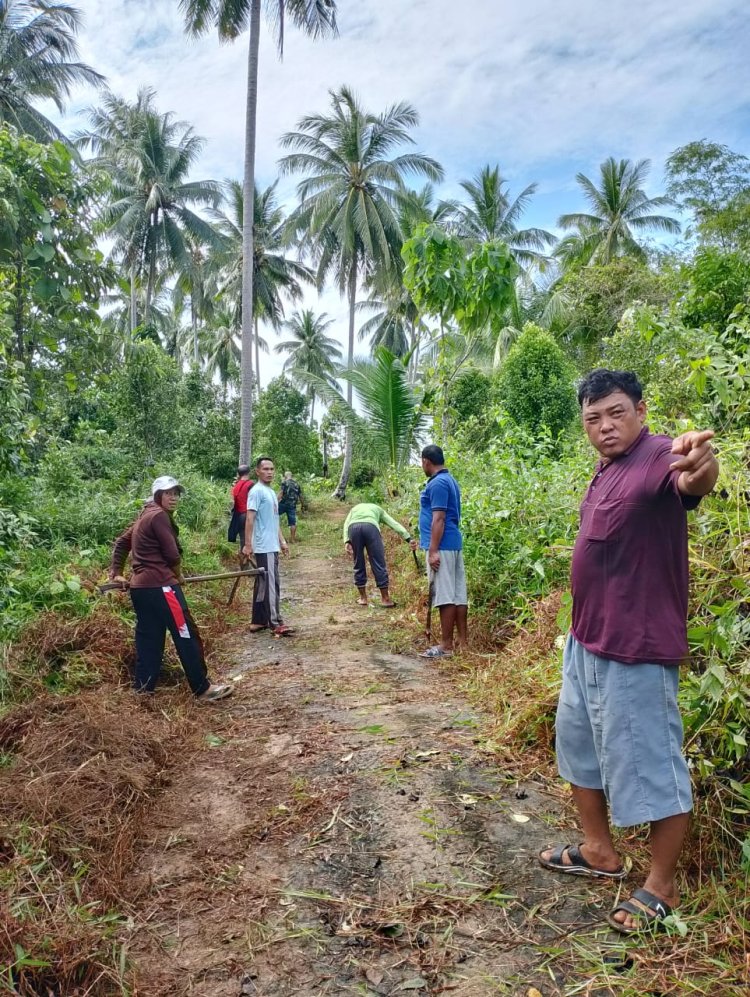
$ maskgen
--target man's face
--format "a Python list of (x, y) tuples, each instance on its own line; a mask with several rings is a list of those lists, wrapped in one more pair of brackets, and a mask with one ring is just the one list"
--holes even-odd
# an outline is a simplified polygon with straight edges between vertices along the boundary
[(423, 471), (426, 476), (429, 477), (431, 476), (431, 470), (432, 464), (425, 458), (421, 458), (421, 462)]
[(270, 484), (274, 477), (275, 469), (273, 462), (268, 460), (264, 460), (257, 466), (257, 475), (260, 481), (265, 484)]
[(179, 501), (181, 493), (179, 489), (175, 488), (162, 492), (161, 500), (161, 506), (165, 511), (170, 512), (174, 511)]
[(641, 432), (646, 416), (646, 405), (642, 400), (636, 404), (625, 392), (618, 390), (594, 402), (584, 402), (582, 409), (583, 424), (590, 442), (603, 458), (612, 459), (624, 453), (635, 441)]

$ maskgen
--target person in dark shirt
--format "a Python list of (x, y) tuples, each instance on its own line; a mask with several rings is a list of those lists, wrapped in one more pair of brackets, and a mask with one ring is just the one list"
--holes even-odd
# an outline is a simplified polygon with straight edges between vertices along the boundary
[[(178, 540), (178, 530), (172, 516), (184, 487), (172, 476), (162, 476), (153, 481), (151, 497), (133, 524), (115, 541), (109, 574), (111, 580), (122, 582), (129, 590), (136, 617), (136, 664), (133, 687), (137, 693), (154, 693), (161, 670), (166, 632), (170, 632), (178, 655), (193, 693), (201, 702), (215, 702), (231, 694), (231, 686), (212, 684), (207, 675), (202, 641), (184, 598), (181, 585), (181, 550)], [(127, 580), (122, 574), (129, 553), (132, 561), (132, 576)]]
[(288, 524), (290, 528), (290, 542), (294, 543), (297, 539), (297, 516), (296, 511), (298, 502), (302, 504), (304, 510), (304, 498), (301, 487), (294, 478), (291, 471), (286, 471), (277, 497), (279, 516), (286, 514)]
[(538, 856), (543, 867), (565, 874), (622, 880), (627, 873), (614, 847), (609, 822), (621, 827), (650, 823), (651, 863), (644, 885), (612, 910), (607, 922), (625, 935), (662, 922), (679, 901), (675, 876), (692, 805), (690, 776), (682, 752), (682, 724), (677, 705), (678, 666), (688, 655), (686, 628), (688, 572), (686, 513), (714, 488), (719, 472), (709, 430), (687, 432), (675, 439), (651, 434), (645, 426), (646, 410), (639, 381), (633, 373), (597, 369), (584, 378), (578, 393), (584, 428), (600, 459), (580, 509), (580, 527), (574, 549), (571, 575), (573, 600), (572, 625), (564, 653), (562, 687), (557, 711), (555, 744), (560, 775), (569, 782), (584, 834), (580, 844), (544, 849)]

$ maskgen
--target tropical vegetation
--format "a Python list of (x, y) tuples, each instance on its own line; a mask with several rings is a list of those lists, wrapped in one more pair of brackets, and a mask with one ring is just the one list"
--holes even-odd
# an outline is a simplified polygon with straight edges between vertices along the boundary
[[(113, 658), (86, 654), (102, 630), (129, 647), (131, 626), (121, 612), (91, 599), (105, 568), (112, 539), (133, 518), (157, 473), (177, 473), (187, 486), (181, 520), (198, 569), (218, 569), (232, 553), (224, 540), (226, 497), (238, 463), (267, 452), (322, 502), (355, 497), (383, 501), (404, 520), (414, 520), (422, 476), (415, 457), (426, 440), (442, 442), (463, 489), (467, 565), (476, 649), (462, 660), (461, 679), (495, 716), (494, 744), (513, 754), (523, 772), (548, 773), (561, 635), (569, 622), (567, 584), (580, 495), (591, 472), (592, 456), (579, 431), (574, 387), (583, 372), (599, 364), (636, 371), (644, 385), (653, 429), (673, 434), (694, 426), (713, 426), (723, 470), (718, 488), (691, 517), (690, 661), (680, 692), (698, 807), (688, 876), (705, 901), (697, 992), (709, 993), (717, 959), (737, 960), (739, 925), (747, 932), (750, 859), (748, 607), (750, 600), (750, 158), (704, 138), (672, 151), (660, 183), (645, 160), (607, 157), (596, 176), (575, 176), (580, 208), (540, 225), (534, 180), (510, 187), (499, 164), (478, 163), (469, 178), (449, 177), (457, 197), (441, 199), (444, 168), (415, 144), (418, 110), (406, 101), (366, 108), (347, 83), (334, 88), (325, 107), (300, 107), (296, 129), (282, 136), (278, 175), (256, 183), (254, 161), (260, 18), (264, 9), (281, 49), (286, 18), (316, 38), (336, 33), (334, 0), (180, 0), (187, 30), (231, 40), (249, 28), (249, 75), (243, 180), (201, 176), (204, 140), (143, 87), (132, 100), (102, 89), (102, 75), (78, 60), (76, 8), (43, 0), (0, 2), (0, 768), (11, 766), (32, 704), (86, 702)], [(125, 978), (127, 959), (111, 940), (128, 922), (106, 906), (117, 898), (89, 872), (89, 857), (56, 826), (33, 826), (28, 815), (13, 813), (0, 839), (0, 884), (27, 884), (2, 910), (0, 989), (12, 993), (84, 993)], [(93, 88), (86, 130), (67, 136), (40, 111), (50, 98), (60, 109), (83, 83)], [(340, 324), (315, 297), (332, 291), (346, 298), (346, 320)], [(70, 931), (63, 937), (42, 929), (53, 908)], [(414, 590), (401, 625), (412, 628), (421, 595)], [(508, 665), (504, 654), (518, 634), (525, 653)], [(643, 993), (661, 991), (652, 978), (637, 975)], [(297, 184), (286, 199), (282, 177)]]

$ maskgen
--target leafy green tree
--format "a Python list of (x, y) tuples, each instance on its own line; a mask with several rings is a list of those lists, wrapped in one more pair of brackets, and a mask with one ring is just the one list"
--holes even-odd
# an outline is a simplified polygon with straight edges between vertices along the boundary
[[(481, 336), (502, 326), (509, 302), (513, 295), (518, 268), (507, 246), (498, 240), (477, 244), (468, 255), (458, 236), (450, 234), (436, 225), (421, 225), (404, 245), (402, 255), (405, 263), (404, 282), (420, 311), (435, 317), (439, 325), (433, 373), (437, 384), (437, 407), (442, 438), (447, 436), (449, 425), (448, 395), (451, 384), (477, 345)], [(450, 334), (451, 323), (455, 323), (460, 336)]]
[(152, 301), (163, 278), (175, 272), (189, 272), (193, 266), (191, 246), (213, 245), (218, 239), (212, 225), (192, 209), (198, 205), (217, 206), (220, 196), (220, 186), (216, 181), (188, 179), (205, 143), (186, 123), (175, 120), (171, 113), (161, 114), (156, 109), (154, 92), (145, 88), (132, 104), (112, 95), (106, 96), (102, 107), (90, 112), (91, 129), (79, 138), (79, 145), (91, 147), (96, 155), (93, 163), (110, 177), (110, 188), (101, 213), (101, 224), (105, 233), (114, 240), (114, 255), (123, 261), (131, 275), (131, 332), (138, 324), (136, 285), (142, 279), (146, 289), (143, 321), (149, 322)]
[(511, 347), (498, 375), (498, 394), (507, 411), (515, 421), (537, 435), (546, 429), (555, 437), (575, 419), (577, 407), (574, 386), (575, 370), (549, 332), (529, 323), (515, 344)]
[(30, 434), (29, 405), (29, 394), (23, 375), (23, 364), (14, 357), (11, 345), (11, 329), (6, 317), (13, 307), (7, 292), (0, 292), (0, 475), (15, 473), (19, 470)]
[(180, 378), (175, 361), (153, 342), (144, 340), (133, 344), (120, 368), (112, 376), (112, 393), (121, 431), (118, 435), (122, 447), (152, 460), (172, 455), (179, 433)]
[(463, 424), (471, 418), (481, 418), (491, 407), (495, 399), (496, 391), (493, 378), (480, 369), (471, 367), (462, 371), (456, 378), (451, 387), (448, 398), (448, 404), (458, 423)]
[(237, 465), (236, 460), (239, 432), (237, 404), (228, 405), (210, 379), (211, 375), (194, 366), (181, 380), (179, 395), (179, 418), (178, 443), (184, 463), (205, 475), (230, 481)]
[(630, 255), (646, 261), (646, 251), (636, 237), (650, 231), (678, 234), (681, 228), (674, 218), (654, 212), (675, 205), (671, 198), (664, 196), (649, 198), (643, 188), (648, 176), (650, 165), (648, 159), (635, 162), (625, 159), (617, 161), (611, 156), (601, 164), (598, 185), (582, 173), (576, 174), (576, 179), (591, 209), (591, 213), (574, 213), (562, 215), (557, 222), (563, 229), (576, 229), (573, 239), (563, 240), (558, 254), (566, 264), (575, 261), (582, 263), (598, 262), (607, 263), (617, 256)]
[(575, 267), (563, 276), (555, 292), (557, 299), (555, 310), (549, 313), (551, 332), (564, 343), (580, 370), (588, 370), (600, 356), (603, 340), (612, 335), (626, 311), (637, 304), (659, 307), (666, 306), (670, 296), (670, 289), (666, 279), (638, 259), (630, 256), (613, 259), (608, 263), (587, 267)]
[[(418, 114), (408, 103), (395, 104), (380, 115), (364, 111), (348, 86), (331, 93), (330, 115), (309, 115), (298, 122), (298, 130), (282, 136), (282, 145), (295, 151), (280, 160), (281, 172), (305, 175), (298, 188), (301, 203), (294, 216), (295, 227), (306, 236), (316, 255), (319, 285), (331, 272), (341, 293), (347, 295), (349, 307), (348, 366), (353, 364), (356, 304), (359, 281), (374, 270), (398, 268), (402, 237), (397, 210), (405, 175), (414, 174), (437, 180), (444, 174), (438, 163), (421, 153), (407, 152), (388, 159), (394, 148), (415, 143), (409, 131), (418, 124)], [(344, 494), (351, 465), (351, 436), (350, 432), (341, 473), (335, 494), (340, 497)], [(347, 402), (351, 404), (351, 385), (347, 384)]]
[(272, 380), (261, 394), (256, 413), (256, 457), (265, 454), (273, 458), (280, 475), (283, 470), (289, 469), (298, 474), (315, 473), (320, 467), (321, 461), (316, 434), (309, 429), (307, 423), (307, 398), (283, 376)]
[[(59, 142), (43, 145), (6, 127), (0, 127), (0, 286), (12, 295), (11, 325), (16, 358), (24, 364), (29, 379), (33, 368), (50, 367), (64, 371), (74, 347), (87, 341), (98, 318), (96, 310), (102, 290), (112, 281), (112, 275), (96, 247), (91, 212), (97, 188), (75, 172), (70, 150)], [(8, 298), (0, 306), (8, 308)]]
[[(275, 330), (279, 330), (284, 314), (283, 295), (295, 302), (302, 297), (302, 283), (313, 283), (313, 276), (309, 268), (285, 254), (290, 247), (285, 216), (277, 201), (275, 183), (264, 189), (256, 188), (253, 200), (254, 219), (253, 228), (253, 302), (256, 387), (260, 390), (259, 334), (258, 327), (260, 320), (268, 322)], [(219, 293), (236, 312), (237, 324), (241, 334), (243, 268), (243, 215), (244, 205), (242, 185), (230, 179), (224, 186), (224, 195), (228, 210), (212, 212), (222, 242), (211, 259), (219, 281)]]
[(78, 61), (77, 35), (82, 20), (78, 8), (65, 3), (54, 3), (47, 0), (1, 0), (0, 5), (0, 122), (8, 124), (44, 143), (55, 140), (69, 142), (63, 133), (33, 105), (35, 101), (52, 100), (61, 113), (73, 87), (80, 85), (102, 86), (105, 79), (92, 68)]
[(317, 316), (309, 308), (293, 315), (284, 325), (284, 329), (292, 338), (275, 345), (276, 354), (288, 354), (282, 369), (291, 379), (307, 389), (310, 408), (310, 426), (313, 426), (316, 392), (315, 385), (319, 379), (334, 387), (336, 364), (342, 357), (337, 341), (327, 336), (326, 331), (333, 323), (325, 313)]
[(689, 143), (675, 150), (669, 157), (666, 164), (667, 190), (682, 208), (693, 213), (700, 242), (727, 251), (750, 247), (750, 158), (729, 149), (726, 145), (701, 140)]
[(711, 247), (705, 247), (697, 253), (692, 262), (685, 267), (684, 272), (687, 283), (687, 292), (678, 308), (684, 323), (689, 326), (700, 327), (711, 327), (716, 332), (722, 332), (728, 324), (731, 314), (738, 305), (750, 306), (750, 260), (742, 253), (727, 253)]
[[(203, 34), (213, 26), (217, 28), (220, 39), (233, 41), (249, 27), (248, 65), (243, 192), (243, 261), (254, 260), (253, 224), (254, 212), (256, 127), (258, 82), (258, 63), (262, 0), (180, 0), (188, 31), (196, 35)], [(314, 38), (336, 34), (336, 0), (266, 0), (265, 5), (277, 40), (279, 53), (283, 54), (285, 22), (289, 19), (306, 34)], [(242, 352), (240, 462), (246, 462), (252, 450), (253, 386), (252, 344), (254, 316), (253, 268), (244, 265), (242, 291)]]

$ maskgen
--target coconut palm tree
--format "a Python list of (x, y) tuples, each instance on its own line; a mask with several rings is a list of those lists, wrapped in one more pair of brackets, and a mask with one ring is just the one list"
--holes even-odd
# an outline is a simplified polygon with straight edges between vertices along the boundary
[(275, 345), (276, 354), (288, 354), (283, 366), (284, 372), (289, 374), (293, 381), (307, 389), (310, 408), (310, 426), (313, 427), (314, 408), (316, 396), (316, 382), (323, 381), (335, 387), (334, 371), (337, 363), (342, 357), (337, 341), (327, 336), (326, 331), (333, 323), (325, 313), (316, 316), (311, 309), (296, 312), (283, 326), (292, 338)]
[(35, 100), (52, 100), (60, 112), (64, 110), (66, 100), (74, 86), (81, 84), (104, 85), (104, 78), (92, 68), (78, 61), (76, 37), (81, 24), (81, 15), (76, 7), (62, 3), (52, 3), (47, 0), (0, 0), (0, 122), (6, 122), (42, 142), (60, 140), (68, 144), (68, 140), (54, 124), (33, 106)]
[(511, 201), (507, 187), (507, 182), (500, 174), (499, 167), (486, 165), (472, 180), (461, 181), (461, 186), (469, 197), (469, 204), (457, 206), (454, 217), (457, 234), (473, 242), (486, 242), (497, 239), (506, 243), (519, 266), (525, 271), (530, 266), (543, 264), (546, 259), (544, 250), (554, 242), (554, 236), (545, 230), (537, 228), (519, 229), (518, 223), (537, 188), (537, 183), (529, 184)]
[[(302, 283), (313, 283), (314, 278), (310, 268), (285, 254), (290, 244), (284, 213), (277, 201), (275, 182), (265, 189), (256, 188), (253, 200), (253, 304), (256, 384), (260, 391), (259, 346), (258, 324), (261, 319), (268, 322), (276, 331), (280, 328), (284, 315), (283, 294), (294, 302), (302, 297)], [(211, 212), (222, 242), (213, 256), (213, 265), (216, 270), (220, 296), (231, 301), (236, 309), (240, 327), (242, 310), (243, 264), (243, 220), (244, 204), (242, 184), (231, 179), (224, 184), (224, 198), (227, 209)]]
[(206, 246), (197, 243), (188, 236), (187, 243), (188, 253), (187, 260), (180, 269), (174, 289), (175, 305), (177, 309), (185, 309), (186, 299), (189, 304), (190, 316), (190, 331), (192, 362), (197, 366), (201, 361), (201, 324), (210, 319), (214, 310), (217, 290), (215, 276), (212, 270), (210, 256)]
[(162, 278), (175, 271), (189, 271), (192, 264), (190, 246), (216, 244), (217, 236), (213, 226), (191, 209), (193, 205), (217, 206), (220, 199), (220, 186), (216, 181), (187, 179), (204, 145), (204, 140), (196, 135), (188, 125), (156, 110), (154, 92), (146, 89), (140, 91), (133, 105), (113, 95), (106, 96), (103, 109), (94, 109), (90, 114), (91, 130), (78, 137), (79, 147), (90, 146), (96, 154), (94, 164), (107, 172), (110, 178), (110, 187), (101, 214), (101, 228), (114, 242), (113, 252), (129, 268), (132, 288), (131, 329), (138, 325), (136, 284), (142, 278), (146, 289), (143, 320), (149, 322), (151, 303)]
[(612, 156), (600, 165), (599, 186), (581, 172), (575, 177), (593, 213), (574, 213), (562, 215), (557, 223), (563, 228), (573, 230), (572, 236), (562, 240), (559, 255), (564, 263), (577, 262), (581, 264), (596, 262), (607, 263), (617, 256), (630, 255), (646, 261), (646, 252), (636, 236), (649, 231), (658, 231), (674, 234), (680, 233), (680, 224), (669, 216), (653, 213), (660, 209), (674, 206), (675, 202), (667, 196), (648, 197), (643, 187), (647, 179), (650, 168), (650, 160), (641, 160), (635, 163), (626, 159), (617, 162)]
[[(203, 34), (213, 26), (217, 27), (220, 40), (233, 40), (248, 27), (249, 33), (243, 196), (243, 260), (253, 260), (253, 200), (255, 188), (255, 158), (259, 46), (262, 0), (180, 0), (188, 31), (195, 35)], [(266, 6), (278, 44), (279, 54), (283, 54), (285, 22), (288, 17), (298, 28), (313, 38), (336, 33), (336, 0), (266, 0)], [(253, 382), (252, 359), (253, 315), (253, 268), (246, 266), (243, 270), (242, 309), (242, 359), (241, 418), (239, 456), (240, 463), (246, 463), (252, 448), (252, 398)]]
[[(280, 161), (282, 173), (304, 175), (297, 189), (302, 202), (292, 218), (297, 230), (306, 238), (316, 260), (319, 285), (332, 273), (341, 293), (347, 295), (349, 307), (348, 366), (353, 363), (356, 302), (359, 281), (377, 269), (399, 270), (402, 238), (398, 215), (398, 198), (404, 189), (404, 177), (409, 173), (440, 181), (444, 171), (436, 161), (420, 153), (407, 152), (388, 158), (396, 147), (414, 144), (410, 132), (418, 123), (418, 114), (411, 105), (399, 102), (380, 114), (365, 112), (348, 86), (331, 92), (330, 113), (306, 116), (299, 121), (298, 130), (282, 136), (282, 146), (294, 150)], [(343, 498), (351, 467), (352, 431), (348, 431), (344, 462), (334, 495)], [(351, 383), (347, 382), (347, 401), (351, 405)]]
[(240, 367), (241, 351), (239, 340), (240, 329), (235, 310), (225, 308), (215, 312), (210, 326), (206, 331), (206, 336), (210, 338), (207, 360), (207, 372), (211, 375), (217, 375), (222, 388), (223, 399), (226, 403), (228, 385), (237, 381)]

